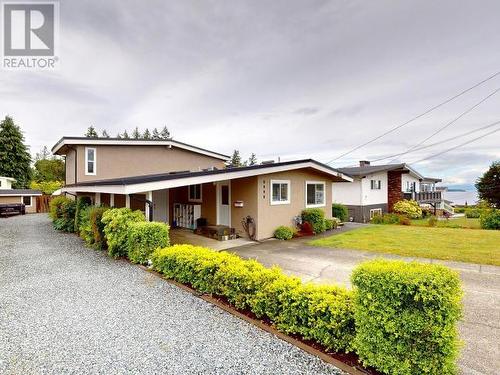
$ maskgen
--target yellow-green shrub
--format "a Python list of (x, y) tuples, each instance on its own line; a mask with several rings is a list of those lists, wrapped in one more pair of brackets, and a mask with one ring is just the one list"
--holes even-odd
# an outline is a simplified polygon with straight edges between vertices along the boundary
[(422, 217), (422, 210), (418, 203), (419, 202), (417, 202), (413, 200), (403, 200), (396, 202), (393, 207), (393, 211), (399, 214), (404, 215), (411, 219), (417, 219)]
[(461, 315), (461, 298), (462, 294), (459, 277), (457, 273), (443, 266), (397, 261), (376, 260), (361, 264), (354, 271), (351, 279), (355, 289), (355, 309), (356, 335), (354, 343), (356, 351), (364, 364), (374, 367), (383, 373), (392, 374), (452, 374), (456, 372), (455, 360), (458, 354), (458, 343), (457, 322)]
[(115, 257), (126, 256), (128, 252), (127, 242), (128, 240), (128, 230), (131, 223), (145, 221), (145, 217), (141, 211), (133, 211), (128, 208), (116, 208), (114, 209), (110, 209), (103, 213), (101, 221), (104, 225), (104, 233), (106, 238), (108, 249), (108, 255)]
[(169, 227), (167, 224), (158, 222), (138, 222), (130, 224), (128, 234), (128, 240), (127, 244), (128, 248), (128, 257), (133, 263), (145, 264), (147, 263), (153, 251), (158, 248), (169, 246)]
[(76, 208), (76, 203), (75, 201), (64, 196), (58, 196), (51, 200), (49, 207), (49, 215), (53, 221), (53, 225), (55, 229), (60, 230), (67, 232), (74, 232), (74, 224)]
[(153, 267), (167, 277), (182, 283), (189, 284), (200, 292), (211, 293), (226, 297), (228, 301), (236, 307), (254, 312), (259, 317), (269, 319), (282, 331), (301, 335), (305, 338), (314, 340), (330, 349), (341, 350), (350, 350), (354, 334), (354, 316), (351, 292), (339, 287), (304, 284), (297, 278), (285, 276), (278, 268), (267, 268), (252, 260), (244, 260), (235, 255), (190, 245), (176, 245), (171, 247), (157, 250), (152, 255)]

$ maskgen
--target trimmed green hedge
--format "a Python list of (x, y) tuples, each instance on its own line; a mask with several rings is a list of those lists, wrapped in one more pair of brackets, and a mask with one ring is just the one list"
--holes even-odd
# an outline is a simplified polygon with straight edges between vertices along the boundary
[(293, 238), (294, 234), (294, 229), (287, 226), (279, 226), (274, 232), (274, 236), (276, 239), (283, 240), (289, 240)]
[(132, 223), (145, 221), (144, 214), (140, 211), (133, 211), (128, 208), (116, 208), (105, 211), (101, 220), (104, 225), (104, 233), (106, 238), (108, 249), (108, 254), (111, 256), (116, 258), (122, 256), (126, 256), (128, 252), (128, 235), (129, 227)]
[(150, 258), (153, 251), (158, 248), (169, 246), (169, 226), (166, 224), (158, 222), (135, 222), (129, 225), (127, 248), (128, 248), (128, 257), (133, 263), (146, 264)]
[(332, 206), (332, 215), (334, 218), (338, 218), (342, 222), (344, 222), (348, 220), (348, 209), (345, 205), (338, 203), (333, 203)]
[(315, 234), (323, 233), (326, 229), (325, 224), (325, 214), (323, 210), (319, 208), (309, 208), (303, 210), (301, 214), (302, 218), (302, 222), (306, 222), (310, 223), (312, 227)]
[(153, 268), (162, 273), (168, 278), (190, 285), (202, 293), (211, 293), (225, 297), (237, 308), (248, 309), (253, 312), (260, 318), (268, 318), (278, 329), (287, 333), (299, 334), (306, 339), (314, 340), (330, 349), (351, 351), (354, 334), (354, 314), (351, 292), (343, 288), (331, 286), (317, 286), (310, 284), (303, 284), (298, 278), (286, 276), (277, 268), (269, 269), (252, 260), (244, 260), (235, 255), (190, 245), (176, 245), (171, 247), (157, 250), (152, 255)]
[(68, 198), (64, 196), (59, 196), (53, 199), (52, 199), (49, 205), (49, 215), (53, 221), (53, 225), (55, 229), (60, 230), (67, 232), (74, 232), (74, 228), (76, 208), (76, 201)]
[(457, 273), (443, 266), (397, 261), (376, 260), (361, 264), (354, 271), (351, 279), (355, 289), (355, 315), (356, 329), (355, 346), (358, 354), (363, 363), (388, 374), (456, 374), (456, 361), (459, 346), (457, 323), (461, 315), (461, 300), (462, 294), (459, 277)]
[(483, 210), (483, 211), (480, 216), (480, 224), (482, 229), (499, 230), (500, 230), (500, 209), (491, 209), (489, 210)]

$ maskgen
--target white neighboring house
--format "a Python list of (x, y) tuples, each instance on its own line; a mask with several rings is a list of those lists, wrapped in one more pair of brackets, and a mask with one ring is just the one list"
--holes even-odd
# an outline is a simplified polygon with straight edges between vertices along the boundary
[(0, 205), (2, 204), (23, 203), (25, 206), (25, 211), (28, 213), (36, 213), (36, 197), (42, 195), (42, 192), (38, 190), (26, 189), (13, 189), (12, 184), (17, 181), (13, 178), (9, 177), (0, 176)]
[(444, 210), (453, 209), (442, 200), (441, 192), (436, 190), (436, 184), (442, 179), (425, 177), (405, 163), (380, 165), (371, 165), (369, 161), (360, 161), (360, 165), (357, 167), (337, 168), (343, 173), (352, 177), (354, 182), (347, 184), (334, 183), (332, 187), (333, 191), (332, 196), (333, 202), (345, 204), (349, 211), (349, 217), (351, 221), (360, 222), (369, 222), (373, 216), (391, 212), (394, 204), (398, 201), (404, 199), (415, 199), (422, 207), (429, 208), (439, 215)]

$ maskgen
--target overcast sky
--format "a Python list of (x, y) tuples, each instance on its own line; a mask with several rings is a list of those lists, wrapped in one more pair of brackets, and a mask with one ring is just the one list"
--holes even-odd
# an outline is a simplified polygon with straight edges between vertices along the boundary
[[(500, 70), (500, 1), (494, 1), (238, 1), (174, 1), (81, 0), (60, 2), (60, 70), (53, 72), (0, 71), (0, 116), (11, 115), (22, 128), (33, 153), (45, 145), (51, 147), (63, 135), (82, 135), (90, 124), (113, 135), (126, 129), (168, 126), (175, 139), (228, 154), (238, 148), (246, 158), (253, 151), (261, 161), (279, 157), (283, 160), (311, 157), (325, 162), (415, 116)], [(335, 167), (351, 165), (361, 159), (371, 160), (407, 150), (500, 86), (499, 76), (457, 100), (385, 137), (333, 163)], [(472, 183), (500, 154), (500, 135), (500, 131), (468, 146), (413, 166), (425, 174), (443, 178), (449, 184)], [(498, 93), (428, 142), (433, 143), (500, 120), (500, 97)], [(483, 134), (488, 130), (404, 156), (401, 161), (411, 163)]]

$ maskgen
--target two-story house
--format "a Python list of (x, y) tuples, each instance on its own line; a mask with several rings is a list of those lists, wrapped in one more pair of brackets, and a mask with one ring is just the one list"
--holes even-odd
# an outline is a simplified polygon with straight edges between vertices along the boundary
[(13, 189), (12, 185), (16, 180), (16, 179), (9, 177), (0, 176), (0, 204), (24, 204), (26, 214), (27, 213), (36, 213), (36, 197), (42, 195), (41, 191), (29, 189)]
[(411, 199), (417, 201), (422, 207), (431, 208), (435, 213), (439, 213), (444, 207), (441, 192), (436, 190), (436, 185), (441, 179), (425, 177), (407, 164), (371, 165), (369, 161), (360, 161), (359, 167), (338, 168), (339, 171), (352, 177), (354, 182), (350, 184), (333, 184), (333, 202), (345, 204), (348, 208), (350, 218), (357, 222), (368, 222), (375, 215), (391, 212), (394, 204), (403, 199)]
[(233, 228), (239, 235), (246, 236), (243, 223), (248, 216), (253, 219), (256, 240), (272, 237), (275, 229), (281, 225), (291, 225), (305, 207), (318, 207), (324, 210), (327, 217), (331, 217), (332, 183), (351, 182), (352, 178), (330, 167), (310, 159), (235, 168), (226, 168), (229, 156), (173, 140), (158, 140), (64, 137), (52, 149), (52, 153), (66, 157), (66, 184), (61, 192), (78, 196), (89, 196), (95, 204), (103, 204), (114, 207), (127, 207), (143, 210), (150, 220), (166, 222), (175, 227), (195, 228), (197, 224), (205, 221), (207, 225)]

